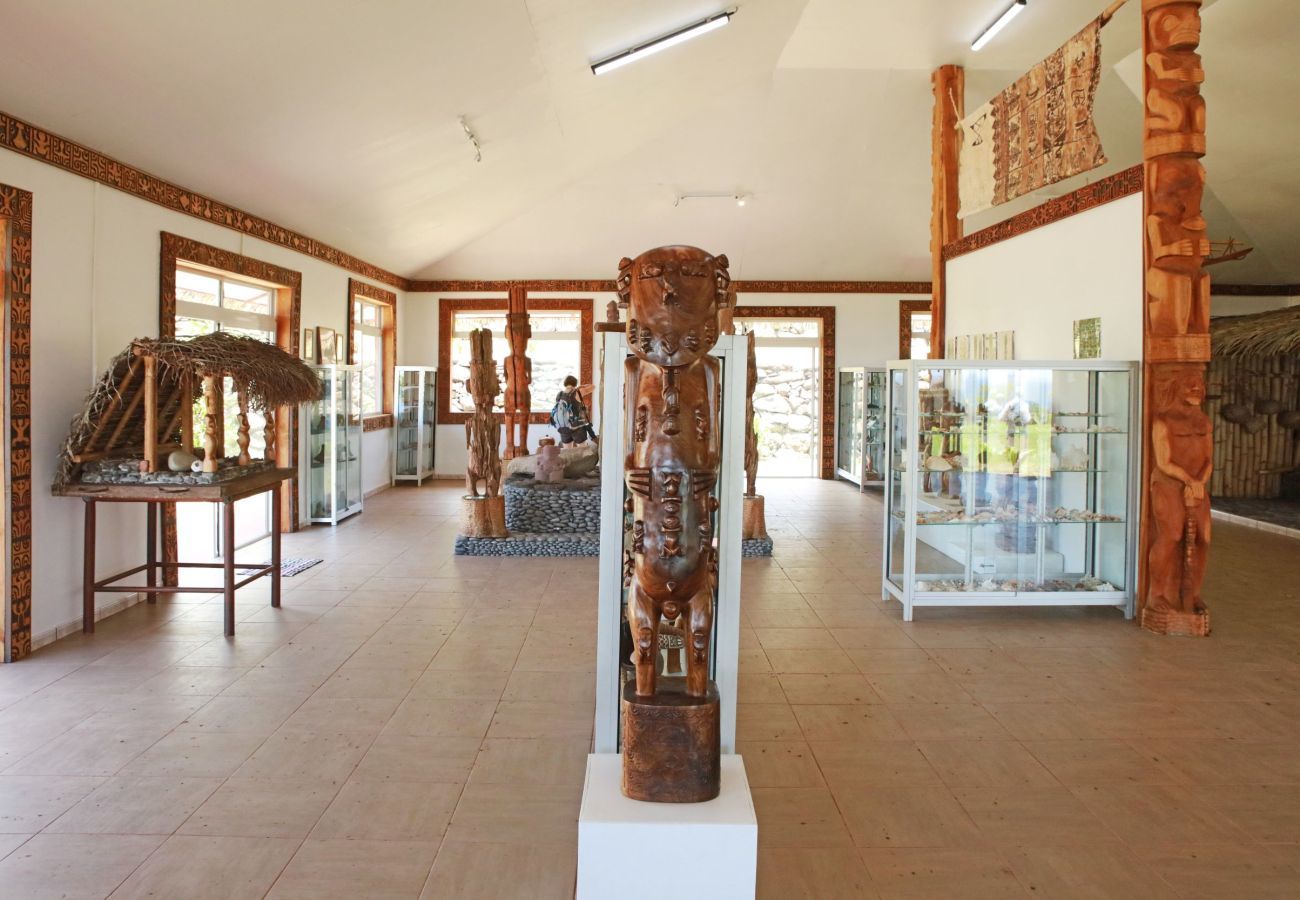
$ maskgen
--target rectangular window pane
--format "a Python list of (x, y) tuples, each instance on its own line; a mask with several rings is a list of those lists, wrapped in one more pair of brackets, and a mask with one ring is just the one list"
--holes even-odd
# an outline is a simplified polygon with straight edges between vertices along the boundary
[(273, 314), (273, 300), (271, 290), (262, 287), (223, 280), (222, 288), (223, 292), (222, 306), (225, 308), (265, 315)]
[(219, 305), (219, 280), (215, 277), (178, 268), (176, 272), (176, 296), (178, 301), (197, 303), (213, 306)]
[[(455, 312), (451, 345), (452, 365), (450, 391), (450, 411), (465, 413), (473, 412), (474, 404), (464, 383), (469, 378), (469, 335), (472, 330), (486, 328), (493, 332), (493, 357), (497, 365), (499, 383), (504, 387), (504, 374), (503, 363), (510, 350), (505, 337), (506, 315), (504, 311)], [(499, 390), (493, 407), (499, 411), (504, 410), (504, 392)]]
[(356, 363), (362, 367), (361, 378), (362, 386), (361, 395), (362, 414), (382, 413), (382, 370), (381, 366), (382, 350), (382, 339), (376, 335), (361, 332), (355, 335), (358, 340)]
[(176, 338), (181, 339), (186, 339), (202, 335), (211, 334), (217, 330), (217, 324), (212, 320), (177, 315), (176, 320)]
[(362, 324), (374, 326), (379, 325), (379, 309), (373, 304), (362, 304)]

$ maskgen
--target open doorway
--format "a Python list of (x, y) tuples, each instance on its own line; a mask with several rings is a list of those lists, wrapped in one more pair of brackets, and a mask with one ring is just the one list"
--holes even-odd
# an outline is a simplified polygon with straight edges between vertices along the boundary
[(754, 395), (754, 405), (759, 453), (759, 472), (764, 477), (819, 477), (821, 473), (822, 323), (820, 318), (772, 318), (737, 316), (736, 321), (746, 331), (756, 335), (755, 353), (758, 377)]

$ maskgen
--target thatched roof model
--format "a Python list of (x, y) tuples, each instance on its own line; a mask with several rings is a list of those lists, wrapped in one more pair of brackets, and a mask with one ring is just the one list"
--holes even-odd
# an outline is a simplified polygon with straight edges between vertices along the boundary
[(230, 377), (237, 391), (245, 393), (252, 408), (262, 411), (319, 399), (323, 390), (320, 379), (308, 365), (276, 346), (248, 337), (219, 332), (186, 340), (138, 338), (112, 360), (87, 397), (82, 413), (73, 420), (61, 456), (55, 483), (72, 481), (82, 460), (112, 455), (129, 456), (143, 453), (145, 427), (143, 357), (156, 359), (158, 444), (170, 444), (180, 439), (182, 416), (201, 395), (203, 376)]
[(1300, 305), (1253, 314), (1212, 319), (1210, 328), (1212, 352), (1215, 357), (1267, 356), (1289, 354), (1300, 354)]

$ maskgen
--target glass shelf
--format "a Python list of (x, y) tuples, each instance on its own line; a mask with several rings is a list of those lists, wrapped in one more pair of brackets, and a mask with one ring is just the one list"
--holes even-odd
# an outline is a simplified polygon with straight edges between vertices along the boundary
[(395, 400), (395, 434), (392, 477), (396, 481), (413, 481), (419, 484), (433, 475), (435, 458), (436, 399), (436, 369), (432, 367), (414, 366), (399, 366), (394, 370), (399, 388)]
[(883, 434), (886, 424), (880, 420), (884, 397), (884, 371), (859, 367), (845, 367), (838, 371), (838, 401), (836, 427), (836, 475), (862, 487), (883, 485), (884, 457)]
[(306, 405), (305, 413), (307, 437), (304, 442), (308, 460), (308, 518), (310, 522), (335, 525), (344, 519), (361, 511), (363, 507), (362, 464), (361, 368), (356, 366), (319, 365), (312, 367), (322, 380), (324, 391), (321, 400)]

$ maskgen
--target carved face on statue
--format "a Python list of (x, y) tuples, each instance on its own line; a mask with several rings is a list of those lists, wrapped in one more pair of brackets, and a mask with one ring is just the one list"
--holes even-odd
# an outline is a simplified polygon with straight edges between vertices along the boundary
[(664, 367), (684, 367), (704, 356), (714, 345), (720, 332), (719, 310), (727, 306), (730, 281), (727, 256), (715, 257), (697, 248), (685, 246), (666, 246), (649, 251), (632, 260), (625, 258), (620, 262), (618, 285), (621, 303), (629, 309), (627, 331), (629, 347), (638, 357)]
[(1149, 20), (1149, 24), (1152, 50), (1163, 51), (1194, 50), (1200, 42), (1201, 30), (1201, 21), (1199, 13), (1199, 2), (1193, 3), (1182, 0), (1158, 0), (1154, 3), (1148, 0), (1148, 6), (1165, 6), (1165, 9), (1152, 15)]

